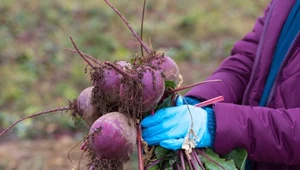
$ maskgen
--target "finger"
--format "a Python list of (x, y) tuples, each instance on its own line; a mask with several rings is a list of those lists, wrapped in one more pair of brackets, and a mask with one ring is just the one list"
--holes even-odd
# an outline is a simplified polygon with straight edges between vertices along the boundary
[(167, 136), (168, 132), (164, 132), (166, 133), (161, 133), (157, 135), (150, 136), (144, 137), (143, 138), (148, 144), (149, 145), (158, 145), (161, 141), (169, 139), (172, 139)]
[[(178, 124), (168, 129), (160, 128), (164, 130), (163, 131), (159, 133), (150, 131), (146, 131), (147, 129), (145, 130), (146, 132), (143, 131), (143, 139), (149, 144), (157, 144), (161, 142), (162, 141), (170, 139), (175, 139), (184, 138), (187, 133), (188, 129), (189, 128), (185, 125), (180, 126), (180, 124)], [(156, 134), (153, 134), (154, 133)]]
[(172, 139), (164, 140), (159, 143), (162, 147), (172, 150), (178, 150), (182, 148), (182, 145), (184, 141), (184, 138), (180, 138), (178, 139)]
[(159, 134), (165, 134), (168, 130), (169, 132), (170, 127), (171, 128), (173, 127), (169, 125), (165, 126), (163, 125), (167, 123), (165, 122), (161, 122), (158, 124), (154, 125), (147, 128), (145, 128), (142, 130), (142, 134), (143, 138), (147, 138), (152, 137)]
[(141, 126), (144, 128), (146, 128), (152, 126), (161, 122), (165, 120), (166, 119), (170, 118), (174, 116), (176, 112), (176, 108), (175, 110), (174, 107), (167, 107), (169, 108), (164, 108), (157, 111), (154, 115), (150, 115), (144, 118), (141, 122)]
[[(174, 137), (174, 135), (179, 134), (183, 134), (179, 132), (185, 128), (178, 128), (178, 126), (183, 125), (179, 122), (183, 120), (182, 115), (179, 114), (181, 113), (177, 113), (177, 115), (173, 116), (173, 117), (160, 122), (157, 124), (150, 126), (146, 128), (143, 128), (142, 134), (144, 138), (146, 138), (158, 135), (166, 136), (167, 135), (169, 137)], [(178, 130), (175, 130), (176, 129)]]
[(184, 101), (182, 96), (180, 95), (178, 95), (176, 99), (176, 106), (178, 106), (183, 105)]

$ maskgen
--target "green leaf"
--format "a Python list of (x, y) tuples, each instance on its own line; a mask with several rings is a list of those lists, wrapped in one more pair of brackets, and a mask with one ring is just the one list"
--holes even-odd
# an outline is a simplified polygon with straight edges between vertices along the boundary
[(157, 110), (168, 107), (173, 106), (173, 103), (174, 95), (171, 95), (169, 96), (165, 99), (164, 100), (156, 109)]
[[(164, 99), (162, 103), (158, 105), (155, 109), (156, 111), (160, 109), (168, 107), (173, 106), (173, 101), (175, 94), (171, 94), (171, 95)], [(151, 114), (151, 111), (147, 112), (144, 114), (145, 117)]]
[(170, 90), (171, 89), (175, 89), (177, 85), (176, 84), (175, 82), (171, 81), (165, 81), (165, 89)]
[(238, 168), (242, 170), (245, 170), (245, 166), (247, 158), (247, 151), (245, 149), (237, 148), (239, 149), (235, 149), (229, 153), (224, 156), (227, 159), (232, 159), (235, 163)]
[(161, 160), (161, 162), (156, 165), (152, 167), (151, 168), (150, 170), (154, 170), (154, 167), (157, 169), (161, 169), (168, 170), (166, 169), (171, 168), (170, 170), (171, 170), (173, 165), (174, 163), (179, 161), (179, 159), (176, 153), (176, 152), (167, 149), (160, 146), (156, 146), (155, 151), (154, 151), (156, 156), (156, 160), (162, 159)]
[(160, 146), (156, 146), (155, 150), (155, 154), (157, 158), (158, 159), (159, 159), (165, 156), (169, 153), (170, 153), (170, 150), (167, 149)]
[(159, 165), (156, 165), (152, 166), (153, 167), (146, 169), (149, 170), (158, 170), (159, 169)]
[(178, 155), (174, 155), (174, 156), (170, 158), (168, 162), (169, 164), (169, 165), (173, 166), (174, 163), (179, 162), (180, 162), (179, 156)]
[[(214, 151), (210, 149), (207, 149), (204, 151), (207, 156), (215, 162), (213, 162), (205, 157), (203, 156), (200, 157), (205, 166), (207, 170), (222, 170), (221, 165), (224, 169), (233, 170), (238, 170), (235, 165), (234, 161), (232, 159), (228, 160), (219, 157), (219, 155), (214, 152)], [(218, 163), (219, 165), (215, 164)]]

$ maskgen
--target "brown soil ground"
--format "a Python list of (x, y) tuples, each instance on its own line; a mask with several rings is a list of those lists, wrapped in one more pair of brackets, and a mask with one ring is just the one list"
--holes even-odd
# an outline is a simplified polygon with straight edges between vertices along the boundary
[[(78, 146), (70, 152), (71, 149), (76, 145), (77, 141), (73, 138), (69, 136), (64, 136), (57, 140), (41, 140), (11, 141), (7, 141), (3, 143), (0, 143), (0, 170), (78, 170), (78, 169), (82, 170), (86, 169), (85, 165), (87, 162), (87, 158), (83, 155), (81, 159), (82, 150), (80, 150), (80, 146)], [(125, 170), (135, 169), (136, 164), (132, 161), (125, 165)], [(72, 162), (68, 159), (68, 152), (70, 158)], [(79, 166), (79, 161), (81, 158), (80, 164)]]

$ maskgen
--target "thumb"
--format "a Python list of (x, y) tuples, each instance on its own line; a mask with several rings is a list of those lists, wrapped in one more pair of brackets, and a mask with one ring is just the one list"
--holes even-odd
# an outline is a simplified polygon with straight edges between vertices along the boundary
[(180, 138), (178, 139), (169, 139), (161, 141), (160, 144), (162, 147), (172, 150), (178, 150), (182, 148), (182, 145), (184, 141), (184, 138)]

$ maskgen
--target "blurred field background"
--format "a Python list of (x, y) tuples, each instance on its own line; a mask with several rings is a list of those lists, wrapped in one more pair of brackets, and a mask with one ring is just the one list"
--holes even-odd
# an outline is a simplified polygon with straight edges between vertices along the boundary
[[(73, 0), (1, 0), (0, 5), (0, 132), (21, 117), (29, 115), (43, 110), (68, 105), (68, 99), (74, 99), (86, 87), (90, 85), (89, 77), (85, 72), (86, 65), (78, 55), (67, 52), (63, 49), (72, 47), (69, 37), (71, 36), (82, 51), (102, 60), (129, 60), (135, 55), (140, 55), (140, 46), (119, 17), (102, 0), (89, 0), (85, 1)], [(220, 0), (147, 0), (144, 28), (144, 39), (147, 43), (151, 42), (154, 50), (161, 52), (167, 52), (178, 64), (184, 79), (184, 84), (190, 84), (202, 80), (214, 70), (224, 58), (228, 56), (234, 42), (241, 38), (252, 29), (255, 19), (262, 14), (265, 7), (269, 0), (228, 0), (224, 1)], [(70, 154), (73, 164), (68, 159), (67, 154), (82, 138), (89, 130), (84, 124), (75, 126), (67, 113), (56, 113), (25, 121), (17, 126), (8, 134), (0, 138), (0, 170), (26, 170), (71, 169), (78, 164), (81, 152), (78, 146)], [(136, 31), (140, 32), (141, 15), (143, 0), (126, 1), (110, 0), (113, 5), (125, 16)], [(136, 162), (134, 160), (128, 164), (127, 169), (136, 169)], [(84, 169), (84, 157), (80, 169)]]

